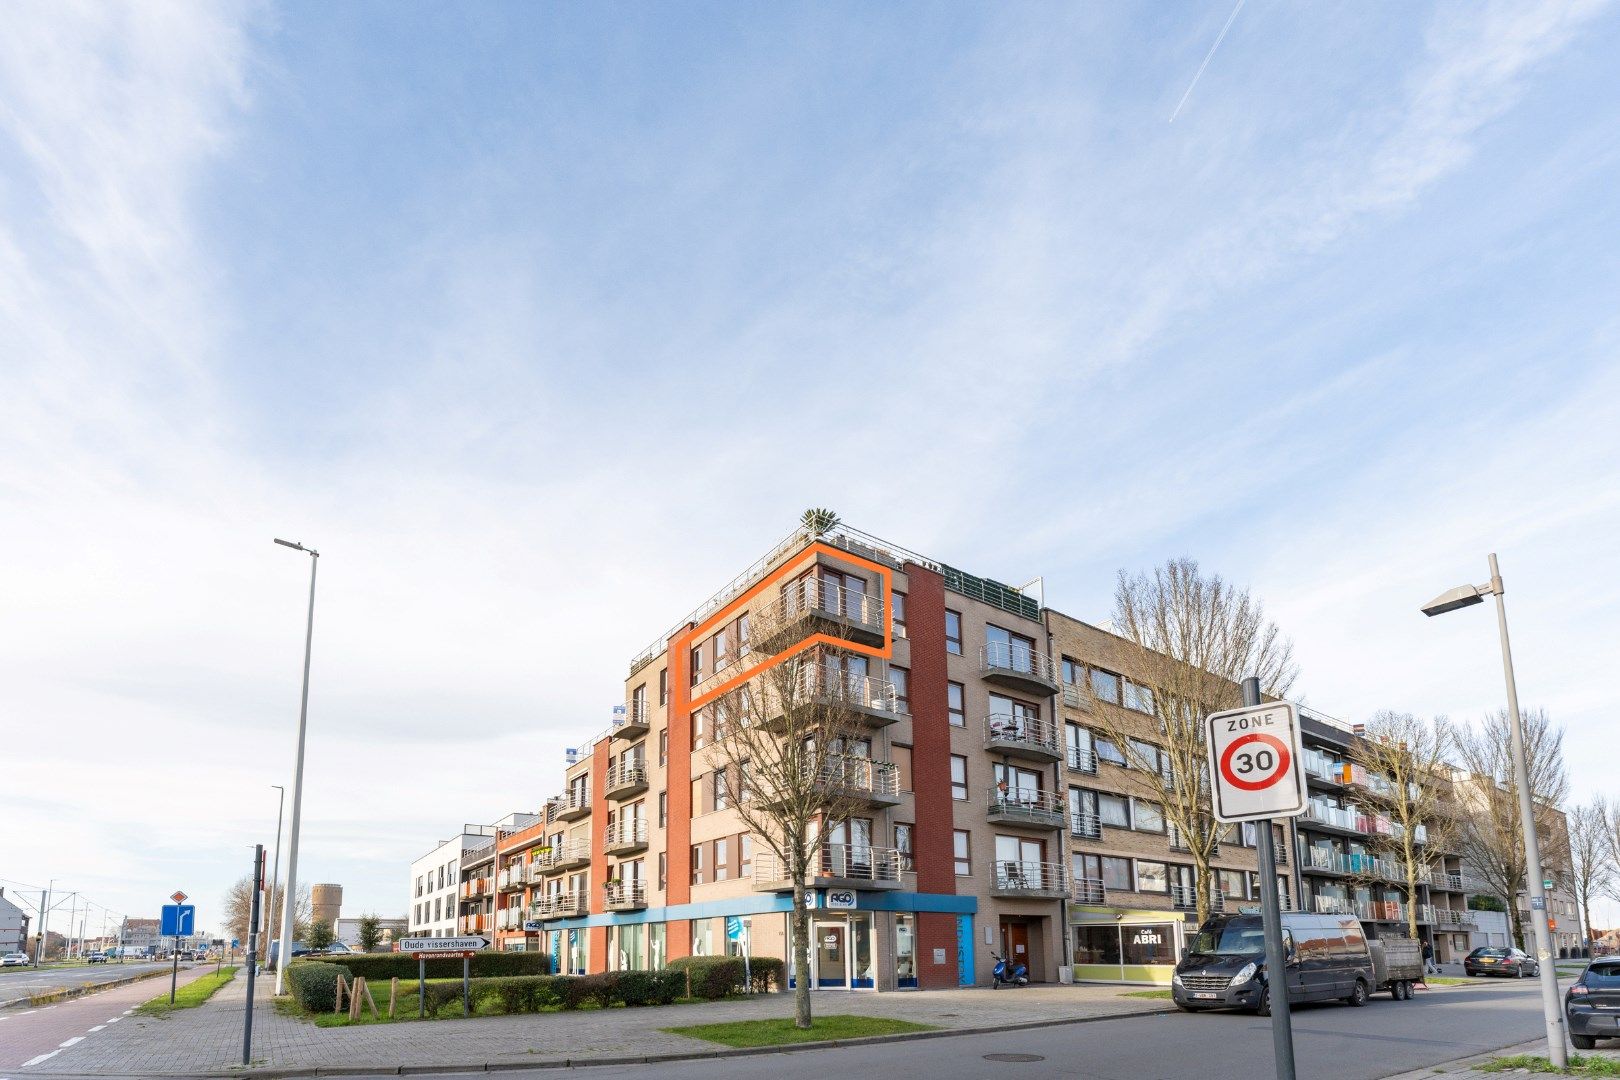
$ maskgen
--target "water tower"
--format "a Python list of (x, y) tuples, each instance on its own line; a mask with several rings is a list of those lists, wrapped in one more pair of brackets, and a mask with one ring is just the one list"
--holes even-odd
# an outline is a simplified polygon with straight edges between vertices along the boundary
[(311, 887), (311, 922), (324, 922), (334, 927), (339, 916), (342, 903), (343, 888), (338, 884), (316, 884)]

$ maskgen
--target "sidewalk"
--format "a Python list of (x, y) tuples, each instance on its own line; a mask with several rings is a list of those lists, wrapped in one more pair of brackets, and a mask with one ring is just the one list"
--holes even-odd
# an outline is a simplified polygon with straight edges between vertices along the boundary
[[(1526, 1055), (1546, 1056), (1546, 1040), (1537, 1040), (1483, 1054), (1451, 1061), (1420, 1069), (1384, 1077), (1383, 1080), (1435, 1080), (1441, 1076), (1446, 1080), (1500, 1080), (1503, 1076), (1528, 1075), (1514, 1072), (1483, 1072), (1471, 1067), (1498, 1058)], [(1596, 1050), (1570, 1050), (1571, 1054), (1586, 1057), (1598, 1057), (1620, 1061), (1620, 1045), (1613, 1043), (1601, 1043)]]
[[(791, 1015), (791, 997), (773, 993), (756, 999), (698, 1004), (326, 1028), (279, 1014), (266, 995), (255, 1002), (252, 1071), (281, 1076), (318, 1072), (422, 1072), (641, 1061), (666, 1057), (705, 1057), (728, 1051), (716, 1045), (658, 1030), (664, 1027)], [(244, 1075), (240, 1062), (246, 984), (240, 976), (202, 1006), (160, 1019), (138, 1016), (67, 1049), (26, 1075), (64, 1074), (121, 1076)], [(1041, 986), (999, 991), (980, 989), (873, 994), (816, 994), (815, 1007), (822, 1014), (842, 1013), (899, 1018), (957, 1031), (995, 1030), (1170, 1011), (1169, 1001), (1123, 997), (1119, 986)]]

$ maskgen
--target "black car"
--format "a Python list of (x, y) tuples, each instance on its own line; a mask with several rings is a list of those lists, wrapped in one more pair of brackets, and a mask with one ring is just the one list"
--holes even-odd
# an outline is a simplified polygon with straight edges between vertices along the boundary
[(1597, 1038), (1620, 1038), (1620, 957), (1594, 959), (1565, 993), (1565, 1013), (1572, 1043), (1577, 1049), (1592, 1049)]
[(1495, 975), (1521, 978), (1539, 975), (1539, 964), (1535, 959), (1519, 949), (1506, 947), (1479, 947), (1468, 954), (1464, 961), (1465, 974), (1469, 976)]

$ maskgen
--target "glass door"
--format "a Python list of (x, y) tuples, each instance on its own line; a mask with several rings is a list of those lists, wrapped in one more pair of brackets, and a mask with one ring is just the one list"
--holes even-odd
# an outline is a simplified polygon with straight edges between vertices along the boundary
[(812, 925), (814, 937), (813, 962), (815, 970), (815, 979), (813, 986), (819, 989), (849, 989), (851, 982), (849, 974), (848, 926), (844, 921), (816, 920)]

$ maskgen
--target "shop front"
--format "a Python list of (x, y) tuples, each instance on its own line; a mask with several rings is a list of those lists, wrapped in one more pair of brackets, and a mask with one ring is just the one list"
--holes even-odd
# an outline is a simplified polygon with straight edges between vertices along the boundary
[(1169, 986), (1174, 969), (1182, 954), (1187, 923), (1174, 912), (1080, 906), (1070, 910), (1075, 981), (1141, 984), (1155, 986)]

